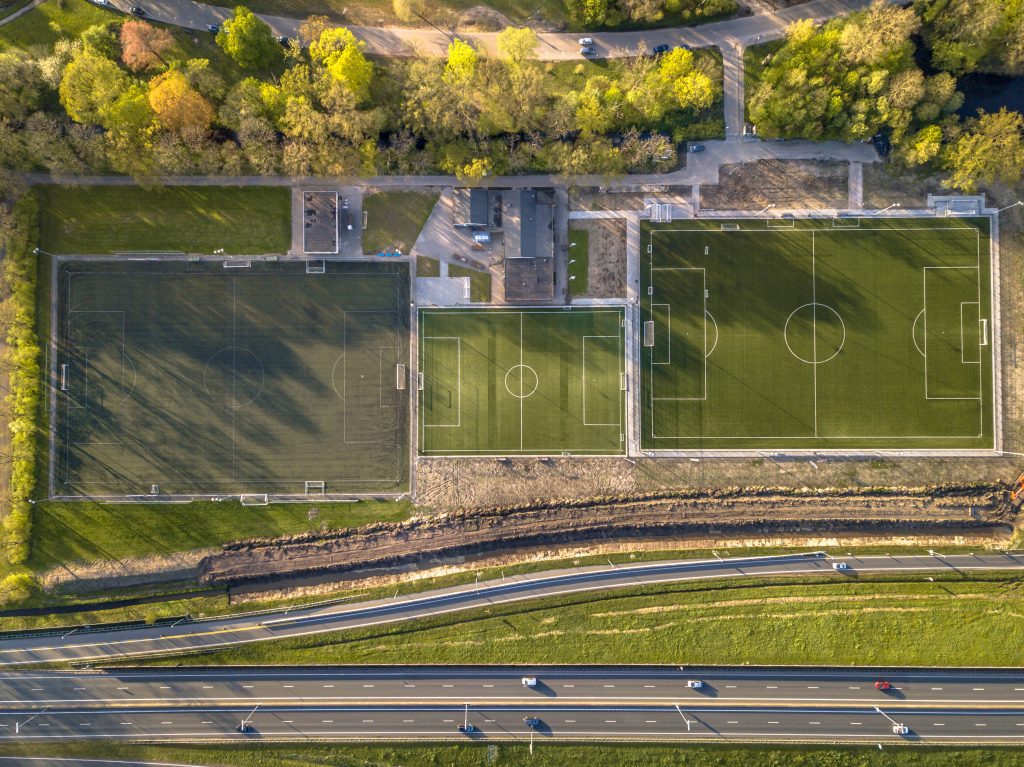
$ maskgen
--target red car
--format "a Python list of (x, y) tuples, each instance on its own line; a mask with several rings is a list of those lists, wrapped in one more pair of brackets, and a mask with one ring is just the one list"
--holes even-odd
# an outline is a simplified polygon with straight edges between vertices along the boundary
[(875, 686), (876, 689), (882, 691), (887, 691), (891, 689), (891, 683), (887, 681), (876, 681)]

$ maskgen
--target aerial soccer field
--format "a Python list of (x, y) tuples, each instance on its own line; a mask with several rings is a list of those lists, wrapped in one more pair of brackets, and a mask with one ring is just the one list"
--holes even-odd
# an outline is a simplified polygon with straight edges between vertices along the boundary
[(644, 224), (641, 235), (641, 445), (646, 450), (982, 450), (994, 448), (993, 395), (993, 358), (996, 341), (993, 319), (988, 218), (775, 219)]
[(143, 260), (61, 260), (58, 275), (56, 354), (53, 370), (55, 496), (311, 495), (399, 493), (408, 489), (409, 345), (408, 266), (346, 262)]
[(420, 368), (422, 377), (419, 405), (420, 453), (424, 455), (496, 455), (621, 454), (625, 451), (624, 314), (620, 306), (588, 309), (460, 310), (422, 310), (419, 323)]

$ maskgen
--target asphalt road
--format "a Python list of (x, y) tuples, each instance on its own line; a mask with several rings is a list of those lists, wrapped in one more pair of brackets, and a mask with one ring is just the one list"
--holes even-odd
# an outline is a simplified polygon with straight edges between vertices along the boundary
[(965, 555), (845, 557), (849, 569), (837, 572), (832, 565), (838, 561), (819, 553), (773, 557), (672, 561), (613, 566), (596, 566), (522, 575), (388, 599), (251, 616), (240, 615), (201, 623), (184, 623), (171, 627), (148, 627), (121, 631), (71, 632), (65, 635), (19, 636), (0, 640), (0, 666), (62, 662), (124, 659), (132, 656), (197, 651), (246, 643), (368, 627), (513, 602), (599, 590), (617, 589), (691, 580), (812, 575), (825, 575), (839, 579), (855, 578), (864, 573), (913, 573), (1024, 569), (1024, 554), (1010, 553)]
[[(819, 22), (868, 7), (871, 0), (811, 0), (800, 5), (770, 13), (764, 13), (696, 26), (659, 29), (640, 32), (607, 32), (589, 33), (596, 51), (596, 58), (612, 58), (632, 56), (661, 44), (703, 47), (754, 43), (781, 38), (789, 24), (796, 20), (809, 18)], [(362, 40), (368, 53), (385, 56), (408, 56), (412, 55), (445, 56), (455, 33), (429, 28), (349, 26), (353, 33)], [(219, 25), (231, 15), (233, 9), (187, 0), (109, 0), (109, 6), (126, 13), (130, 5), (141, 5), (147, 19), (195, 30), (201, 34), (209, 34), (208, 25)], [(536, 57), (541, 60), (581, 60), (578, 41), (581, 33), (540, 33)], [(272, 29), (274, 34), (295, 38), (303, 20), (273, 15), (258, 14)], [(458, 32), (458, 37), (491, 55), (497, 55), (497, 33)]]
[[(765, 741), (850, 742), (1019, 743), (1024, 737), (1024, 670), (965, 669), (678, 668), (672, 667), (350, 667), (323, 669), (174, 669), (68, 673), (8, 673), (0, 675), (0, 740), (25, 743), (89, 739), (177, 741), (340, 740), (417, 740), (472, 739), (485, 741), (566, 740)], [(520, 682), (524, 675), (537, 676), (538, 686), (529, 689)], [(875, 683), (883, 678), (893, 686), (889, 691), (876, 690)], [(457, 730), (466, 721), (475, 727), (470, 734)], [(894, 723), (908, 726), (907, 734), (893, 732)], [(686, 686), (694, 678), (704, 682), (700, 690)], [(539, 720), (533, 728), (523, 721), (529, 716)], [(249, 725), (245, 733), (236, 728), (243, 720)]]

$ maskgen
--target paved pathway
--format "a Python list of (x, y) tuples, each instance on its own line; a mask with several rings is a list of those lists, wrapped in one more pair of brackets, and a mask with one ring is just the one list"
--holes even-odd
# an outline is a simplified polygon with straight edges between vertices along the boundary
[(863, 209), (863, 163), (859, 161), (852, 161), (849, 163), (848, 184), (848, 207), (852, 210), (859, 210)]
[[(642, 49), (649, 50), (658, 44), (683, 45), (694, 47), (721, 47), (735, 43), (745, 44), (782, 37), (787, 26), (795, 20), (807, 18), (821, 21), (868, 7), (871, 0), (811, 0), (806, 3), (772, 13), (758, 13), (750, 16), (697, 26), (633, 32), (591, 33), (598, 57), (609, 58), (634, 56)], [(351, 26), (351, 30), (366, 43), (368, 52), (380, 55), (410, 55), (418, 53), (443, 57), (452, 38), (450, 34), (431, 29)], [(220, 23), (231, 14), (231, 9), (188, 0), (139, 0), (149, 19), (206, 32), (208, 25)], [(542, 60), (579, 60), (578, 33), (541, 33), (537, 57)], [(302, 20), (261, 14), (277, 35), (295, 37)], [(459, 37), (468, 41), (490, 54), (496, 54), (497, 33), (459, 33)], [(126, 0), (111, 0), (111, 7), (125, 11), (130, 3)]]

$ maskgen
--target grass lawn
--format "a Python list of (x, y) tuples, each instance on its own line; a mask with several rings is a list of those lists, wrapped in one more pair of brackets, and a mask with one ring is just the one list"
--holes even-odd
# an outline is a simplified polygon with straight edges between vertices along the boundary
[(570, 262), (568, 268), (570, 283), (570, 295), (575, 296), (583, 296), (587, 294), (589, 263), (589, 231), (577, 229), (570, 229), (568, 234), (570, 242), (569, 253)]
[(523, 767), (566, 767), (570, 766), (603, 767), (1016, 767), (1020, 762), (1020, 749), (972, 748), (893, 747), (882, 751), (848, 747), (688, 745), (561, 745), (537, 743), (531, 753), (528, 745), (445, 744), (321, 745), (264, 743), (220, 745), (133, 745), (106, 741), (54, 743), (37, 743), (29, 747), (19, 744), (0, 744), (0, 755), (53, 756), (202, 765), (213, 767), (371, 767)]
[(421, 277), (440, 277), (440, 260), (425, 256), (417, 256), (416, 265), (416, 276)]
[[(243, 538), (288, 535), (321, 528), (331, 529), (363, 525), (375, 521), (399, 521), (407, 518), (412, 507), (408, 502), (363, 500), (355, 503), (293, 503), (243, 507), (236, 501), (197, 501), (185, 504), (119, 504), (88, 502), (38, 501), (34, 507), (32, 549), (29, 566), (38, 572), (66, 562), (148, 556), (212, 546)], [(309, 514), (311, 507), (320, 510), (311, 520)]]
[(439, 197), (439, 193), (403, 192), (380, 192), (367, 195), (363, 198), (363, 210), (367, 217), (367, 225), (362, 234), (363, 252), (369, 254), (398, 249), (404, 254), (409, 253)]
[(619, 454), (623, 451), (624, 395), (619, 385), (623, 362), (622, 310), (615, 308), (559, 310), (423, 310), (420, 315), (420, 356), (424, 381), (420, 402), (420, 450), (423, 455), (462, 454), (498, 454), (555, 455), (568, 451), (581, 454)]
[[(1024, 626), (1018, 617), (1024, 609), (1023, 580), (995, 574), (968, 580), (957, 576), (901, 580), (867, 578), (846, 582), (807, 578), (761, 583), (753, 580), (670, 584), (605, 593), (580, 594), (493, 607), (393, 625), (240, 646), (188, 658), (189, 664), (214, 665), (393, 663), (602, 664), (743, 664), (1020, 666)], [(157, 665), (176, 665), (182, 659), (162, 658)]]
[(470, 301), (477, 303), (489, 303), (491, 298), (491, 273), (449, 263), (448, 272), (448, 277), (470, 277)]
[(207, 254), (223, 247), (229, 254), (285, 253), (290, 246), (290, 190), (281, 187), (164, 187), (149, 189), (134, 186), (86, 187), (40, 186), (41, 249), (58, 254), (99, 254), (133, 250), (148, 251), (163, 250)]
[(897, 448), (992, 449), (993, 443), (991, 304), (987, 220), (853, 219), (842, 222), (790, 220), (643, 225), (641, 256), (641, 311), (645, 332), (642, 360), (643, 447), (651, 449), (860, 449)]
[(76, 37), (87, 28), (94, 25), (125, 18), (124, 14), (118, 14), (100, 7), (85, 0), (65, 0), (61, 4), (55, 0), (49, 0), (36, 8), (11, 22), (0, 27), (0, 50), (12, 47), (28, 50), (37, 49), (50, 49), (61, 36)]

